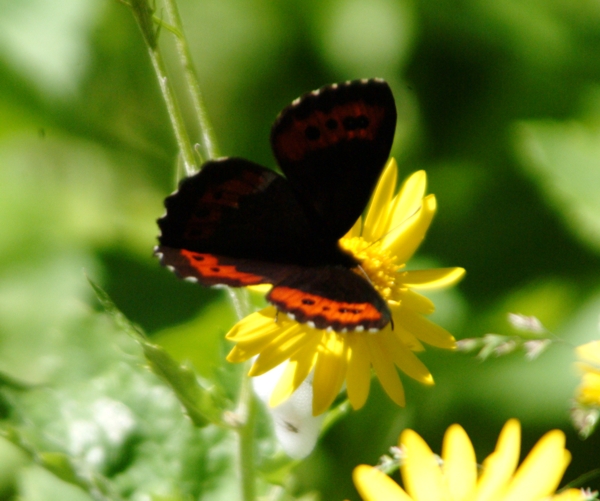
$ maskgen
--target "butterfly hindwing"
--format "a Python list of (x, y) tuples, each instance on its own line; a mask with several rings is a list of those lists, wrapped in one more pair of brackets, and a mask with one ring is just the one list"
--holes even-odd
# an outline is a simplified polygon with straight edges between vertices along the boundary
[(283, 110), (273, 126), (271, 133), (271, 145), (279, 164), (311, 221), (324, 233), (336, 240), (345, 234), (363, 212), (381, 172), (389, 156), (393, 140), (397, 117), (394, 99), (388, 84), (381, 80), (373, 79), (331, 85), (304, 95)]
[(304, 268), (297, 270), (276, 284), (267, 296), (267, 300), (286, 313), (302, 323), (310, 323), (315, 327), (321, 329), (331, 328), (335, 331), (381, 329), (390, 321), (391, 316), (385, 301), (365, 279), (349, 269), (340, 267), (324, 267), (320, 268)]
[(361, 277), (349, 269), (338, 267), (300, 267), (243, 259), (236, 259), (163, 246), (159, 246), (156, 251), (160, 258), (162, 264), (172, 269), (181, 278), (207, 286), (220, 285), (227, 285), (235, 287), (268, 283), (275, 284), (267, 296), (267, 300), (300, 323), (308, 323), (316, 328), (323, 329), (329, 328), (336, 331), (369, 330), (379, 330), (389, 322), (390, 314), (386, 304), (372, 287)]
[(189, 281), (197, 282), (205, 286), (224, 285), (238, 287), (278, 282), (289, 273), (286, 266), (280, 264), (214, 255), (214, 254), (196, 252), (185, 249), (180, 249), (163, 246), (158, 246), (155, 251), (163, 265), (173, 270), (179, 277)]

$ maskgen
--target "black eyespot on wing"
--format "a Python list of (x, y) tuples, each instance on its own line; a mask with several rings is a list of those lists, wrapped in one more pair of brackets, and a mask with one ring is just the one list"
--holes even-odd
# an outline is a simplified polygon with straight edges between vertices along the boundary
[(305, 130), (305, 134), (306, 138), (310, 141), (314, 141), (319, 139), (321, 135), (320, 131), (317, 127), (313, 126), (308, 126)]

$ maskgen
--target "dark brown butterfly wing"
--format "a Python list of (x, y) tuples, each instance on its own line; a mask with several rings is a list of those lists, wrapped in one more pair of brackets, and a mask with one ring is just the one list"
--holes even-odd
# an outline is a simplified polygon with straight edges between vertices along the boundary
[(304, 95), (284, 109), (274, 124), (271, 133), (271, 145), (276, 158), (298, 199), (315, 227), (330, 239), (337, 240), (347, 232), (362, 213), (389, 156), (393, 141), (397, 117), (394, 99), (388, 84), (378, 78), (331, 85)]
[(286, 179), (271, 170), (243, 159), (227, 158), (219, 160), (207, 162), (199, 173), (182, 180), (177, 191), (165, 200), (166, 214), (157, 221), (161, 231), (159, 242), (163, 246), (228, 257), (298, 265), (310, 265), (346, 263), (350, 265), (355, 263), (339, 250), (336, 243), (329, 242), (327, 246), (323, 239), (315, 232), (302, 207), (297, 201)]
[(266, 168), (243, 159), (231, 158), (207, 162), (199, 173), (182, 181), (177, 192), (165, 199), (166, 215), (158, 220), (161, 233), (156, 251), (162, 263), (184, 278), (206, 285), (244, 286), (265, 283), (275, 284), (267, 298), (272, 304), (298, 321), (319, 328), (340, 331), (383, 328), (391, 319), (386, 303), (367, 280), (352, 271), (358, 263), (340, 249), (337, 242), (362, 214), (389, 154), (395, 129), (396, 115), (394, 100), (386, 83), (378, 79), (330, 86), (304, 96), (284, 110), (273, 126), (271, 140), (275, 155), (287, 179)]

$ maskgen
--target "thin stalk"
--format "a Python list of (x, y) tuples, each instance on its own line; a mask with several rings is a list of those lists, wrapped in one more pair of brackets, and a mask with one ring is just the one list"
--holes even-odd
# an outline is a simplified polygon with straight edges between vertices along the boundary
[[(247, 375), (251, 365), (250, 361), (245, 364), (242, 378), (240, 394), (236, 413), (238, 425), (235, 429), (238, 434), (238, 465), (242, 496), (243, 501), (254, 501), (256, 497), (256, 489), (255, 446), (255, 401), (250, 377)], [(239, 289), (228, 288), (228, 295), (239, 320), (249, 314), (248, 291)]]
[[(198, 168), (195, 155), (173, 90), (168, 79), (157, 40), (157, 32), (154, 27), (153, 11), (146, 0), (119, 0), (131, 8), (141, 30), (149, 51), (150, 56), (167, 108), (179, 147), (187, 176), (194, 174)], [(247, 374), (249, 367), (245, 369), (237, 412), (239, 420), (235, 429), (238, 434), (239, 468), (243, 501), (256, 501), (256, 472), (254, 456), (255, 410), (255, 402), (250, 380)], [(215, 138), (206, 110), (192, 61), (175, 0), (164, 0), (169, 18), (170, 24), (160, 23), (176, 36), (178, 53), (185, 72), (187, 83), (199, 123), (202, 145), (206, 159), (217, 158), (218, 152)], [(230, 290), (230, 298), (240, 319), (249, 313), (247, 292)]]
[(176, 39), (177, 50), (184, 70), (185, 76), (198, 122), (201, 140), (201, 146), (206, 160), (212, 159), (219, 156), (218, 148), (212, 125), (210, 122), (191, 56), (176, 2), (176, 0), (164, 0), (165, 5), (170, 24), (175, 28), (174, 32)]
[[(243, 378), (238, 407), (238, 413), (240, 420), (240, 425), (235, 429), (238, 433), (238, 456), (242, 495), (243, 501), (256, 501), (256, 472), (254, 456), (255, 452), (254, 448), (255, 444), (254, 440), (255, 426), (255, 403), (250, 378), (246, 376)], [(246, 374), (249, 368), (247, 365), (243, 374)]]
[(320, 435), (322, 436), (337, 422), (352, 412), (352, 408), (349, 400), (345, 400), (335, 407), (328, 412), (323, 423), (321, 427)]
[(167, 109), (183, 161), (186, 172), (189, 176), (197, 171), (198, 167), (192, 146), (183, 119), (181, 112), (163, 62), (157, 38), (157, 33), (154, 27), (153, 20), (153, 12), (146, 0), (131, 0), (130, 6), (141, 30), (145, 41), (147, 45), (152, 64), (158, 79), (161, 90)]
[(193, 149), (187, 132), (179, 106), (176, 100), (169, 80), (166, 74), (165, 69), (160, 52), (157, 50), (150, 50), (150, 55), (154, 69), (157, 75), (163, 96), (180, 151), (183, 160), (185, 171), (188, 176), (194, 174), (199, 168), (197, 164)]
[[(256, 497), (256, 473), (254, 453), (255, 413), (255, 405), (250, 376), (247, 375), (251, 365), (250, 361), (245, 364), (242, 378), (240, 394), (236, 412), (237, 416), (237, 425), (235, 429), (238, 434), (238, 465), (242, 496), (243, 501), (254, 501)], [(239, 320), (250, 314), (250, 307), (247, 290), (229, 287), (228, 296)]]

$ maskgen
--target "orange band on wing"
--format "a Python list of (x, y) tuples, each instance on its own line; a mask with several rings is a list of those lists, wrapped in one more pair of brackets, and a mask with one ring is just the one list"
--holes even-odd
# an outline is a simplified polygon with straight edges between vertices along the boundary
[(188, 262), (190, 266), (198, 273), (200, 281), (204, 280), (215, 284), (221, 283), (222, 284), (240, 286), (254, 285), (264, 283), (264, 277), (249, 273), (238, 271), (234, 265), (229, 265), (220, 263), (218, 257), (210, 254), (199, 253), (182, 249), (181, 254)]
[(382, 313), (373, 305), (367, 302), (359, 303), (352, 303), (334, 300), (285, 286), (275, 286), (270, 293), (267, 298), (282, 311), (295, 315), (297, 320), (301, 322), (313, 321), (317, 327), (331, 326), (336, 330), (346, 329), (351, 330), (359, 326), (367, 328), (376, 327), (380, 328), (383, 317)]

